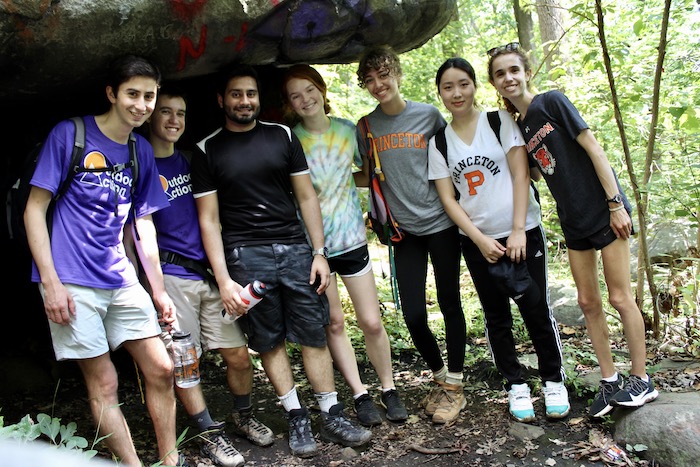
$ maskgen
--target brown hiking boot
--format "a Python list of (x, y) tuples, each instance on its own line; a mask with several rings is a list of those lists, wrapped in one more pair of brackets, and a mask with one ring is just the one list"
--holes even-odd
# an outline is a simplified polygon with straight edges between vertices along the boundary
[(436, 407), (431, 421), (436, 424), (444, 424), (456, 419), (459, 415), (460, 411), (466, 407), (466, 399), (463, 388), (463, 384), (453, 384), (441, 383), (440, 388), (440, 392), (436, 401)]
[(421, 401), (420, 406), (424, 408), (426, 415), (432, 417), (437, 407), (437, 400), (440, 395), (442, 386), (442, 385), (446, 383), (436, 380), (432, 380), (430, 383), (432, 387), (429, 392)]

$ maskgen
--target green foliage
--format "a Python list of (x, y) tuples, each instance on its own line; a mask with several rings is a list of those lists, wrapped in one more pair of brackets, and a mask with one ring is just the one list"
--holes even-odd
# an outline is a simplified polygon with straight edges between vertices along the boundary
[(37, 422), (33, 421), (30, 415), (26, 415), (16, 424), (4, 426), (4, 417), (0, 417), (0, 438), (13, 439), (23, 443), (29, 443), (34, 442), (40, 438), (48, 441), (58, 449), (68, 450), (81, 452), (87, 458), (93, 458), (97, 453), (96, 449), (90, 449), (86, 450), (88, 443), (84, 437), (77, 435), (77, 423), (71, 422), (66, 425), (61, 424), (61, 419), (53, 417), (43, 413), (37, 414)]

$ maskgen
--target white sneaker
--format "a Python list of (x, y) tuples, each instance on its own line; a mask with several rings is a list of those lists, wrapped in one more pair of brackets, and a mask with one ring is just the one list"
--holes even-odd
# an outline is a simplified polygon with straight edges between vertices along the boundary
[(566, 417), (570, 410), (570, 406), (568, 396), (568, 392), (563, 382), (558, 382), (546, 381), (543, 390), (545, 402), (546, 415), (547, 417), (557, 419)]
[(510, 414), (519, 422), (531, 422), (535, 420), (535, 415), (533, 405), (530, 396), (530, 389), (527, 384), (514, 384), (508, 392)]

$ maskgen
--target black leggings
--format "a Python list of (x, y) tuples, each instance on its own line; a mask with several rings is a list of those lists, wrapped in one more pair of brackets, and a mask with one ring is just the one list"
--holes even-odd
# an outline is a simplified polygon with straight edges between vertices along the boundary
[[(465, 236), (461, 236), (463, 254), (484, 311), (487, 340), (497, 369), (506, 381), (506, 389), (509, 390), (511, 385), (525, 383), (523, 372), (517, 357), (512, 329), (513, 323), (510, 300), (508, 296), (499, 291), (488, 271), (488, 263), (474, 242)], [(543, 381), (563, 381), (563, 374), (561, 344), (557, 324), (550, 307), (547, 280), (547, 252), (544, 232), (541, 225), (526, 232), (527, 241), (526, 260), (528, 272), (540, 290), (540, 301), (533, 306), (519, 308), (537, 355), (540, 376)], [(505, 245), (505, 239), (498, 240)]]
[(406, 324), (415, 346), (432, 371), (439, 371), (444, 365), (440, 349), (436, 340), (428, 325), (426, 303), (426, 286), (428, 259), (429, 254), (434, 271), (438, 301), (445, 325), (448, 368), (450, 372), (463, 372), (466, 340), (466, 324), (461, 304), (459, 287), (460, 267), (460, 247), (457, 227), (451, 227), (438, 233), (420, 236), (407, 233), (401, 242), (394, 245), (396, 273), (402, 310)]

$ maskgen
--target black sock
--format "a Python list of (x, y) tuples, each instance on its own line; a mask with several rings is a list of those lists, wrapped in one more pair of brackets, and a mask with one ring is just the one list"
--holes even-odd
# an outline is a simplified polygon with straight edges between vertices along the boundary
[(234, 395), (234, 409), (239, 412), (244, 412), (249, 410), (252, 408), (251, 395), (249, 394), (244, 395)]
[(197, 426), (200, 432), (207, 431), (214, 423), (209, 413), (208, 407), (203, 410), (203, 411), (197, 414), (190, 416), (190, 418)]

